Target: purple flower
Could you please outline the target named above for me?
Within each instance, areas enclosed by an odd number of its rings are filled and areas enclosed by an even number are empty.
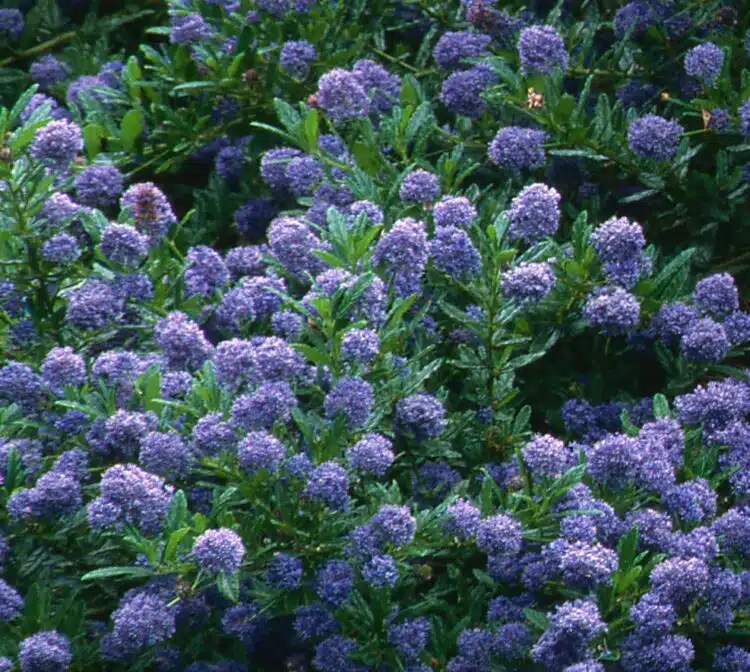
[[[314,276],[323,270],[323,262],[313,255],[313,250],[321,249],[321,241],[304,222],[290,217],[279,217],[272,222],[268,231],[268,240],[271,251],[288,273],[303,278],[309,273]]]
[[[89,279],[80,287],[72,291],[68,296],[68,302],[66,314],[66,321],[71,325],[83,330],[98,330],[112,323],[121,311],[122,303],[109,283],[96,279]]]
[[[35,112],[44,106],[49,106],[49,116],[54,120],[62,120],[69,119],[69,113],[53,98],[44,94],[34,94],[26,107],[22,112],[19,118],[20,122],[24,124],[28,121]],[[66,195],[59,193],[52,195],[65,196]]]
[[[479,524],[476,534],[477,548],[488,555],[516,555],[521,551],[522,537],[522,529],[520,523],[508,515],[498,514],[482,520]]]
[[[82,205],[103,209],[116,204],[124,189],[124,177],[115,166],[104,164],[90,165],[86,170],[76,176],[75,183],[77,199]]]
[[[642,252],[646,242],[640,225],[624,217],[620,218],[612,217],[594,231],[591,235],[591,241],[605,273],[610,281],[622,285],[627,288],[632,287],[646,268],[646,263]]]
[[[7,623],[19,617],[23,611],[24,601],[20,593],[11,586],[4,580],[0,578],[0,623]]]
[[[303,566],[301,559],[282,553],[276,553],[273,558],[269,566],[266,576],[267,582],[273,587],[282,590],[294,590],[300,588],[302,584]]]
[[[176,627],[175,621],[176,609],[168,607],[165,600],[157,595],[136,590],[125,594],[118,607],[112,614],[113,631],[102,639],[102,653],[109,659],[122,660],[141,650],[167,640],[175,633]]]
[[[149,238],[134,227],[127,224],[111,223],[103,230],[100,245],[101,253],[112,262],[126,266],[136,266],[148,255],[149,247]]]
[[[429,438],[437,438],[444,430],[446,425],[445,416],[445,410],[442,404],[436,397],[426,394],[419,394],[399,400],[396,406],[395,426],[399,434],[411,435],[417,441],[422,441]]]
[[[225,634],[239,638],[249,643],[258,630],[263,621],[259,614],[259,610],[255,603],[242,603],[231,607],[225,611],[221,621],[222,630]]]
[[[319,162],[315,157],[309,156],[300,156],[292,159],[288,164],[286,170],[286,175],[288,188],[298,197],[309,197],[313,195],[316,190],[324,180],[325,175]]]
[[[18,9],[0,9],[0,35],[13,42],[19,39],[24,30],[25,24],[23,13]]]
[[[379,434],[367,434],[353,446],[346,451],[347,459],[352,468],[383,477],[392,464],[395,458],[391,441]]]
[[[293,341],[303,332],[305,325],[303,317],[292,310],[285,310],[276,312],[272,315],[271,324],[274,333],[282,337],[288,341]]]
[[[154,332],[155,341],[162,350],[168,366],[173,369],[191,371],[200,368],[212,353],[212,348],[199,326],[184,314],[178,311],[173,311],[157,323]]]
[[[477,57],[484,54],[492,38],[488,35],[468,31],[454,32],[448,31],[441,36],[433,50],[433,56],[441,68],[448,70],[454,69],[460,66],[463,59]]]
[[[459,498],[455,503],[448,506],[445,514],[444,527],[449,534],[456,536],[463,540],[467,540],[475,535],[481,522],[481,512],[470,502]]]
[[[141,465],[150,472],[166,478],[174,479],[188,476],[191,454],[179,434],[168,432],[150,432],[141,440],[139,459]]]
[[[365,89],[356,75],[340,68],[335,68],[320,78],[318,85],[317,100],[318,105],[326,112],[334,123],[339,123],[352,119],[366,117],[370,110],[371,102]]]
[[[551,26],[531,26],[521,31],[518,43],[518,49],[522,71],[525,75],[533,73],[551,73],[558,67],[565,71],[568,67],[569,57],[563,40],[559,33]]]
[[[67,79],[71,74],[71,70],[69,66],[52,55],[46,54],[33,62],[29,69],[29,74],[32,80],[38,84],[42,90],[48,90],[54,85]]]
[[[686,637],[675,635],[668,635],[655,641],[645,640],[635,632],[624,641],[622,649],[621,664],[624,672],[647,672],[651,670],[658,670],[662,672],[682,672],[689,669],[695,654],[692,642]]]
[[[615,34],[618,39],[622,39],[629,33],[634,36],[644,32],[655,17],[648,3],[641,0],[635,0],[618,9],[615,14],[614,21]]]
[[[236,443],[237,437],[230,423],[222,421],[222,414],[214,413],[203,416],[196,424],[192,433],[193,444],[199,454],[208,455],[216,455],[222,452],[232,450]]]
[[[300,41],[290,41],[285,43],[282,48],[280,56],[280,65],[281,69],[296,79],[304,79],[309,73],[311,65],[317,57],[317,52],[314,46],[305,40]]]
[[[294,626],[296,634],[304,641],[307,640],[327,637],[335,633],[338,629],[338,624],[328,610],[323,606],[319,604],[311,604],[311,605],[298,607],[295,613],[295,622]]]
[[[637,478],[640,472],[642,456],[637,439],[621,434],[611,434],[593,444],[587,451],[588,469],[595,480],[614,489],[618,489]]]
[[[684,128],[675,121],[668,120],[656,115],[650,114],[632,121],[628,133],[628,140],[630,148],[634,153],[643,158],[661,161],[670,161],[677,152],[681,134],[684,133]]]
[[[694,303],[704,312],[713,315],[720,316],[730,313],[739,309],[739,294],[733,277],[727,273],[716,273],[701,280],[697,283],[693,296]]]
[[[389,232],[383,235],[378,242],[372,257],[372,263],[376,266],[386,265],[394,279],[396,291],[401,296],[407,296],[413,293],[418,293],[422,275],[426,266],[428,258],[428,243],[424,223],[410,218],[405,218],[397,221]]]
[[[49,351],[44,360],[41,368],[43,381],[53,389],[60,390],[68,385],[75,386],[85,384],[88,378],[84,359],[70,347],[56,347]]]
[[[192,555],[200,568],[204,571],[211,573],[225,573],[229,575],[236,574],[240,569],[245,553],[245,549],[241,538],[230,529],[224,528],[215,530],[209,530],[200,535],[193,544]]]
[[[230,274],[221,257],[215,250],[206,246],[191,247],[186,258],[187,267],[184,274],[187,296],[196,295],[207,297],[225,286],[230,281]]]
[[[374,588],[388,587],[393,588],[396,584],[399,577],[399,573],[394,558],[389,555],[376,555],[369,560],[362,568],[362,576],[366,583]]]
[[[722,49],[716,45],[710,42],[706,42],[690,49],[686,54],[684,63],[685,67],[685,71],[688,76],[697,78],[703,81],[707,86],[714,86],[722,70],[725,55]]]
[[[452,226],[466,229],[470,228],[472,224],[477,217],[477,210],[467,198],[446,196],[435,204],[432,211],[433,218],[436,226]]]
[[[736,311],[726,317],[722,325],[729,341],[732,346],[741,345],[750,342],[750,314],[744,312]]]
[[[707,317],[698,320],[688,327],[682,337],[680,344],[680,349],[682,356],[689,360],[699,362],[717,363],[724,359],[732,346],[722,325]]]
[[[239,444],[238,455],[239,463],[242,468],[251,473],[264,469],[275,472],[285,455],[286,451],[282,443],[272,435],[264,431],[254,431],[248,433],[244,440]]]
[[[354,202],[349,208],[350,222],[350,226],[353,226],[354,222],[359,215],[363,213],[368,220],[375,224],[382,224],[384,220],[384,215],[382,209],[372,202],[365,200]]]
[[[38,130],[35,135],[30,150],[32,156],[52,167],[60,169],[67,169],[83,149],[83,138],[80,127],[72,122],[61,120],[51,122]]]
[[[737,646],[722,646],[717,648],[714,652],[713,672],[742,672],[750,668],[750,652]]]
[[[386,114],[398,103],[401,90],[401,80],[397,75],[393,75],[380,65],[370,60],[359,60],[353,65],[352,74],[367,94],[370,102],[371,111]]]
[[[369,668],[354,662],[351,658],[351,654],[355,652],[358,648],[356,643],[352,640],[343,636],[335,635],[318,644],[315,650],[315,656],[312,662],[313,668],[319,672],[365,672]]]
[[[675,402],[678,419],[682,422],[690,424],[704,424],[704,433],[710,436],[714,436],[716,432],[725,429],[734,420],[742,419],[750,410],[750,387],[743,382],[731,379],[720,381],[710,381],[706,386],[698,385],[693,392],[676,397]]]
[[[172,15],[171,20],[170,43],[180,45],[190,45],[210,39],[214,36],[214,30],[199,13],[191,13],[186,15]]]
[[[372,518],[369,524],[370,529],[383,542],[389,542],[397,548],[412,542],[416,532],[417,524],[409,509],[404,506],[384,505]]]
[[[400,199],[405,202],[428,203],[434,202],[440,195],[440,184],[437,176],[427,171],[421,169],[413,171],[406,176],[400,188]]]
[[[303,494],[311,500],[324,504],[335,510],[347,510],[349,501],[348,489],[349,485],[349,477],[345,470],[335,462],[325,462],[314,469],[310,474]]]
[[[214,160],[214,165],[218,176],[228,184],[234,186],[242,179],[245,166],[247,161],[244,147],[245,143],[242,142],[238,145],[225,147],[219,150]]]
[[[560,475],[571,466],[572,458],[571,451],[565,446],[564,442],[557,439],[550,435],[535,434],[523,449],[523,458],[534,476],[545,477],[556,477]]]
[[[380,347],[380,340],[378,334],[374,331],[367,329],[353,329],[346,332],[343,337],[341,343],[341,351],[342,359],[354,361],[356,363],[362,365],[370,364],[378,355]]]
[[[688,305],[682,302],[675,302],[673,303],[664,303],[654,317],[652,323],[656,328],[662,340],[667,344],[671,344],[680,339],[687,330],[699,317],[699,312],[694,306]]]
[[[620,335],[632,330],[637,326],[640,318],[640,305],[636,297],[620,287],[610,287],[597,289],[589,295],[583,309],[583,317],[589,322],[591,326],[597,328],[606,335]]]
[[[163,193],[152,182],[134,184],[125,192],[120,200],[120,209],[128,211],[138,229],[149,237],[152,245],[157,244],[166,234],[170,226],[178,222],[168,201]]]
[[[271,149],[264,153],[261,158],[260,167],[261,176],[263,180],[272,190],[283,191],[289,189],[289,183],[286,171],[290,161],[298,157],[302,157],[302,151],[289,148]]]
[[[743,136],[750,136],[750,99],[742,104],[738,109],[738,115],[740,119],[741,131]]]
[[[503,273],[501,280],[501,287],[504,295],[508,298],[515,299],[523,305],[537,303],[550,294],[555,287],[556,279],[552,266],[546,262],[523,262]]]
[[[340,414],[346,418],[348,429],[354,430],[364,425],[367,421],[372,411],[374,403],[374,397],[372,386],[361,378],[349,377],[341,379],[325,398],[324,407],[327,418],[333,418]]]
[[[473,118],[480,117],[487,108],[487,104],[481,95],[488,87],[497,81],[497,76],[489,67],[480,65],[468,70],[453,73],[445,79],[441,87],[440,100],[448,110],[455,114]]]
[[[100,496],[88,505],[89,522],[93,528],[120,526],[125,523],[138,526],[145,534],[156,533],[161,528],[166,517],[172,499],[173,487],[164,484],[161,478],[142,470],[134,465],[114,465],[103,474],[100,484]]]
[[[18,660],[20,665],[21,672],[67,672],[73,659],[68,639],[54,631],[44,631],[35,634],[25,639],[20,643]]]
[[[665,601],[677,608],[685,608],[703,596],[708,586],[709,572],[705,562],[696,558],[678,558],[666,560],[655,567],[650,576],[653,592]]]
[[[559,207],[560,195],[555,189],[540,183],[536,183],[526,187],[512,200],[509,209],[503,214],[510,224],[508,231],[511,238],[520,239],[530,244],[535,243],[555,234],[559,227],[560,217],[560,211]]]
[[[457,281],[467,281],[481,271],[481,258],[468,235],[463,229],[450,226],[444,227],[436,227],[434,239],[429,244],[430,254],[437,269],[445,273]]]
[[[252,276],[260,276],[264,274],[266,267],[263,257],[265,250],[265,246],[243,246],[230,249],[225,256],[225,264],[231,275],[232,279],[237,280],[243,277]]]
[[[715,522],[712,528],[717,535],[722,553],[726,554],[734,551],[746,556],[750,556],[750,508],[744,508],[736,507],[729,510]]]
[[[588,646],[590,640],[606,632],[607,626],[601,618],[595,601],[575,600],[558,605],[549,617],[550,625],[533,647],[531,653],[532,661],[549,669],[559,669],[584,660],[590,657]]]
[[[563,580],[567,586],[584,590],[589,590],[600,584],[607,582],[618,567],[618,558],[617,553],[599,544],[590,544],[582,541],[570,542],[558,540],[549,546],[556,546],[553,555],[559,566]]]
[[[41,250],[42,256],[46,261],[62,265],[67,265],[78,259],[82,253],[76,238],[67,233],[58,233],[43,243]]]
[[[291,417],[291,410],[297,406],[297,400],[289,384],[283,381],[263,383],[252,395],[243,395],[237,398],[232,408],[232,420],[235,425],[246,430],[271,429],[277,421],[288,422]]]
[[[408,661],[417,661],[427,646],[431,629],[430,621],[425,617],[420,617],[404,621],[402,623],[390,625],[388,629],[388,640],[396,649],[401,656]]]
[[[318,573],[316,583],[316,591],[319,597],[326,602],[334,606],[340,606],[345,603],[348,599],[353,587],[355,577],[353,567],[344,561],[335,559],[329,561]]]

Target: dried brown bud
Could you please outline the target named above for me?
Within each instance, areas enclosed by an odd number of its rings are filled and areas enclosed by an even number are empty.
[[[668,91],[664,90],[660,95],[660,99],[665,102],[670,100],[671,99],[671,95]]]
[[[258,81],[260,77],[259,73],[253,68],[249,68],[242,76],[243,81],[248,83]]]
[[[537,109],[542,107],[544,102],[544,98],[542,94],[537,93],[533,87],[528,89],[527,96],[527,106],[531,109]]]
[[[308,97],[307,101],[307,105],[311,107],[316,108],[318,105],[318,101],[317,96],[313,94]]]
[[[12,150],[8,147],[2,147],[0,150],[0,161],[10,163],[13,161],[13,155]]]
[[[704,127],[704,129],[707,129],[712,118],[712,117],[711,113],[707,110],[703,109],[702,112],[701,111]]]

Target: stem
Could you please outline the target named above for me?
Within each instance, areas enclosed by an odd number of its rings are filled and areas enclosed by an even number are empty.
[[[73,30],[61,34],[47,41],[23,51],[14,54],[0,61],[0,67],[4,67],[18,60],[25,59],[47,51],[73,39],[81,32],[77,30]],[[145,10],[116,22],[113,30],[133,22],[147,15],[154,13],[150,10]],[[150,4],[157,4],[156,0],[151,0]]]

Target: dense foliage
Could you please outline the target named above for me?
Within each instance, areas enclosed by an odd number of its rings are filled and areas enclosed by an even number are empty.
[[[663,0],[503,3],[486,0],[180,0],[121,3],[43,0],[0,8],[0,560],[0,672],[189,671],[448,672],[747,672],[750,668],[750,372],[750,312],[745,312],[750,263],[750,4],[743,2]]]

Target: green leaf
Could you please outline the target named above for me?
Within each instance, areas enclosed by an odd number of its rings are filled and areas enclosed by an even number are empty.
[[[183,527],[188,521],[188,507],[186,498],[184,492],[180,488],[173,496],[167,518],[167,531],[173,531]]]
[[[319,131],[319,124],[318,111],[313,108],[307,114],[305,121],[305,135],[306,135],[308,151],[312,153],[316,151],[318,147]]]
[[[153,570],[145,567],[121,567],[109,567],[91,571],[83,575],[80,580],[85,581],[118,577],[139,578],[149,577],[153,574]]]
[[[526,618],[534,627],[540,631],[546,631],[549,626],[549,618],[542,612],[528,608],[524,608],[523,611]]]
[[[10,494],[16,488],[23,484],[25,476],[25,472],[22,461],[21,453],[16,447],[12,447],[8,453],[5,478],[5,485],[6,489]]]
[[[560,100],[555,111],[555,115],[558,120],[565,123],[569,120],[576,106],[576,101],[574,97],[569,94],[564,94]]]
[[[479,583],[485,585],[494,590],[496,585],[492,578],[485,572],[478,569],[473,569],[473,574]]]
[[[233,603],[237,603],[239,600],[239,579],[237,574],[230,576],[228,576],[223,572],[218,576],[216,584],[221,594]]]
[[[144,127],[143,113],[139,110],[135,109],[130,109],[123,117],[120,126],[120,139],[125,150],[129,152],[133,150],[137,141],[140,137],[143,131]]]
[[[37,91],[38,85],[34,84],[21,95],[11,109],[8,118],[8,126],[13,127],[24,111],[27,107],[32,98]]]
[[[85,126],[83,130],[83,135],[85,142],[87,156],[91,159],[95,158],[100,151],[102,141],[107,134],[106,130],[101,124],[93,123]]]
[[[405,134],[405,138],[407,143],[411,142],[417,135],[424,126],[428,125],[432,126],[433,122],[433,116],[431,104],[426,101],[418,107],[409,120]]]
[[[619,570],[623,573],[629,572],[634,563],[638,542],[638,530],[637,525],[621,538],[618,544],[619,564]]]
[[[324,365],[329,364],[329,358],[327,354],[313,347],[304,344],[296,343],[292,347],[309,360],[317,364]]]
[[[174,559],[178,546],[187,534],[191,531],[189,527],[186,527],[176,530],[170,535],[163,554],[164,561],[168,563]]]
[[[653,398],[653,406],[654,414],[657,419],[660,418],[670,417],[671,414],[668,400],[662,393],[656,393]]]
[[[300,114],[290,105],[281,99],[275,97],[274,102],[274,107],[280,121],[290,135],[295,136],[297,135],[301,122]]]

